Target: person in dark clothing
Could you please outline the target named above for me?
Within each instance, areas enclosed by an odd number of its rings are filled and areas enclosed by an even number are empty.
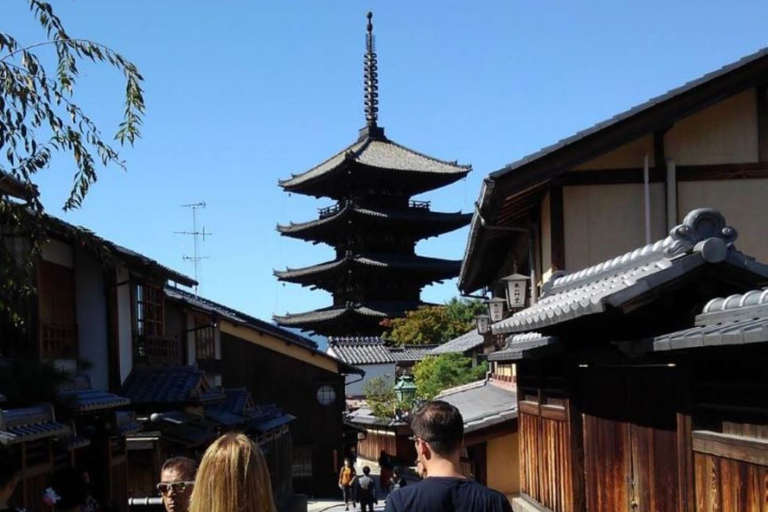
[[[361,508],[361,512],[366,512],[366,510],[373,512],[373,505],[378,503],[376,492],[376,487],[375,480],[370,477],[370,468],[366,466],[362,468],[363,476],[357,480],[357,500],[360,504]]]
[[[510,504],[505,496],[463,476],[460,470],[460,459],[463,437],[463,419],[457,408],[443,401],[431,401],[423,405],[412,414],[411,424],[419,463],[423,467],[426,474],[424,480],[391,493],[386,503],[385,512],[512,512]]]
[[[20,469],[11,456],[6,453],[0,453],[0,512],[12,512],[20,510],[10,507],[8,504],[16,488],[18,481],[18,475]]]
[[[405,487],[407,484],[406,480],[402,476],[400,468],[393,468],[393,475],[389,483],[390,493],[402,487]]]

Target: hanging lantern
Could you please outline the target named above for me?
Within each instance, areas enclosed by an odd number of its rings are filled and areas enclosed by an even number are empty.
[[[490,328],[490,319],[489,315],[484,314],[476,316],[476,320],[477,328],[478,333],[482,335],[488,332]]]
[[[398,401],[408,403],[412,403],[416,396],[417,389],[414,380],[413,376],[406,374],[400,377],[394,388]]]
[[[505,300],[500,298],[494,297],[487,301],[489,312],[491,322],[495,323],[501,321],[504,315],[504,306]]]
[[[508,308],[511,310],[524,308],[525,304],[527,285],[531,277],[516,273],[503,278],[502,279],[506,285],[506,295]]]

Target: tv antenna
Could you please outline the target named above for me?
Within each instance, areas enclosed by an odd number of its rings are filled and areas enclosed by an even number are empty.
[[[206,237],[212,236],[212,233],[206,231],[205,226],[199,231],[197,227],[197,216],[198,210],[206,208],[206,203],[203,201],[196,203],[184,204],[180,207],[192,209],[192,231],[174,231],[175,234],[190,236],[193,238],[193,256],[184,255],[182,259],[188,262],[192,262],[194,267],[194,279],[198,282],[199,269],[199,265],[202,260],[210,258],[200,255],[199,248],[199,241],[205,242]],[[197,296],[198,285],[194,285],[194,291]]]

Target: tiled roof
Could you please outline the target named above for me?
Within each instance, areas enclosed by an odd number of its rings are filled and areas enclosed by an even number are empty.
[[[284,271],[274,271],[274,275],[279,279],[288,281],[297,280],[303,277],[319,277],[323,274],[345,271],[354,266],[391,269],[398,271],[407,271],[411,270],[436,274],[429,277],[433,279],[447,279],[455,276],[458,272],[461,264],[460,260],[449,260],[419,256],[408,256],[392,254],[379,254],[357,255],[351,254],[336,260],[298,269],[288,269]]]
[[[431,350],[431,355],[437,355],[451,353],[465,353],[483,345],[484,339],[482,335],[477,332],[477,329],[473,328],[472,330]]]
[[[123,392],[135,405],[160,404],[176,404],[201,403],[203,393],[208,391],[208,385],[204,377],[204,372],[195,368],[186,366],[162,368],[152,368],[134,367],[123,386]]]
[[[328,344],[329,350],[339,358],[350,364],[356,365],[396,363],[396,359],[389,349],[380,338],[335,338],[331,337]]]
[[[78,375],[69,382],[60,388],[56,398],[65,404],[70,408],[78,412],[86,412],[111,408],[121,407],[130,404],[130,399],[103,391],[91,389],[90,378],[86,375]]]
[[[362,407],[347,415],[347,421],[354,425],[386,426],[393,427],[406,425],[406,422],[398,419],[381,419],[374,416],[372,410],[367,407]]]
[[[230,321],[248,326],[258,330],[264,331],[290,343],[313,349],[317,349],[317,343],[305,337],[247,314],[177,288],[166,287],[165,292],[166,296],[170,299],[184,303],[191,307],[207,313],[215,313],[221,317]]]
[[[667,238],[618,257],[572,274],[556,273],[545,286],[541,298],[533,305],[493,325],[492,330],[494,334],[535,330],[583,316],[602,312],[611,307],[619,307],[657,287],[674,280],[703,265],[721,263],[754,274],[756,278],[764,279],[768,277],[768,266],[759,263],[737,251],[733,244],[737,236],[736,230],[728,226],[720,213],[711,209],[698,209],[688,214],[682,224],[673,229]]]
[[[438,346],[436,345],[407,345],[400,347],[390,347],[390,351],[392,355],[397,362],[417,362],[422,360],[426,357],[430,355],[432,351]]]
[[[135,411],[115,411],[115,426],[117,431],[120,435],[125,436],[139,432],[143,428],[141,423],[137,421]]]
[[[335,306],[303,313],[288,314],[283,316],[274,315],[275,321],[285,326],[304,326],[310,324],[320,324],[336,322],[345,315],[359,315],[376,319],[382,319],[402,316],[407,311],[415,310],[424,303],[417,302],[371,302],[359,304],[350,304],[342,306]]]
[[[227,399],[207,407],[213,410],[223,411],[242,416],[252,414],[255,408],[252,398],[251,393],[244,388],[228,388],[223,390]]]
[[[445,401],[457,407],[461,413],[464,423],[465,434],[473,432],[517,418],[517,397],[516,392],[494,385],[486,381],[479,381],[475,383],[443,391],[436,399]]]
[[[554,144],[540,150],[506,166],[502,169],[490,174],[490,178],[497,178],[513,172],[526,164],[581,140],[597,132],[607,129],[616,124],[643,112],[659,104],[673,99],[697,87],[768,56],[768,47],[739,60],[684,84],[661,95],[653,98],[626,111],[594,125]]]
[[[204,412],[206,418],[207,418],[228,427],[234,427],[244,425],[248,422],[248,419],[242,416],[228,412],[206,408]]]
[[[755,290],[745,293],[711,300],[696,318],[694,327],[656,337],[653,341],[653,351],[662,351],[731,345],[738,345],[768,342],[768,290]]]
[[[70,428],[61,423],[56,422],[53,407],[49,404],[42,404],[37,406],[4,410],[0,410],[0,444],[9,445],[53,437],[66,437],[70,435]]]
[[[513,361],[521,359],[525,356],[524,351],[555,344],[557,342],[557,338],[550,336],[544,336],[540,333],[534,332],[527,332],[529,333],[517,334],[508,337],[504,348],[488,355],[488,360],[493,361]]]
[[[456,229],[470,222],[472,214],[465,214],[460,212],[452,213],[435,212],[422,208],[412,208],[400,210],[382,208],[377,209],[358,207],[351,203],[346,205],[337,212],[332,215],[311,221],[299,223],[291,223],[287,225],[278,225],[277,229],[280,233],[287,234],[299,233],[306,230],[319,227],[325,224],[331,224],[340,219],[352,215],[376,219],[405,221],[411,226],[418,224],[425,224],[434,231],[445,232],[438,227],[444,224],[450,225],[450,229]]]
[[[456,175],[456,179],[463,177],[471,170],[471,166],[458,165],[454,162],[449,162],[436,159],[417,152],[386,139],[382,140],[367,138],[349,146],[322,163],[306,172],[293,176],[289,179],[279,181],[280,186],[286,188],[294,187],[313,180],[336,170],[346,162],[353,162],[374,168],[416,173],[435,173]]]

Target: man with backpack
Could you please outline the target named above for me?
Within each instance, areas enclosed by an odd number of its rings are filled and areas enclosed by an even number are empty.
[[[357,490],[358,498],[361,508],[361,512],[366,512],[366,508],[369,512],[373,512],[373,505],[378,503],[376,492],[375,480],[370,477],[370,468],[366,465],[363,469],[363,476],[357,480]]]

